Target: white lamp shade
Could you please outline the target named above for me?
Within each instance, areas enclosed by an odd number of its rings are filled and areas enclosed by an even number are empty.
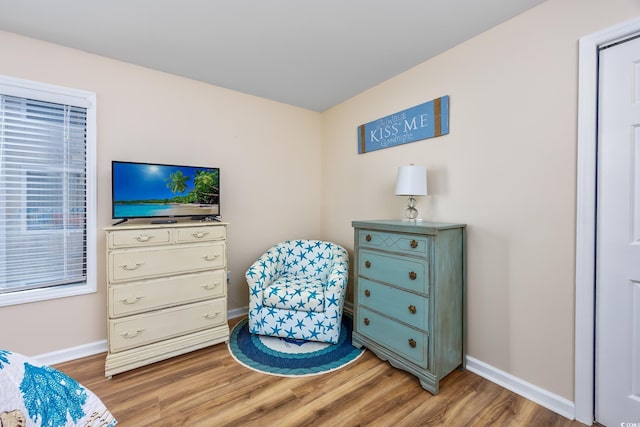
[[[398,169],[397,179],[395,193],[396,195],[417,196],[421,196],[428,195],[427,186],[427,181],[426,166],[414,165],[407,165],[405,166],[400,166]]]

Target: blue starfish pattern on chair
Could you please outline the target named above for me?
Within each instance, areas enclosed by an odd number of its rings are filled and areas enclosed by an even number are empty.
[[[342,247],[334,243],[317,240],[290,240],[275,245],[271,248],[250,266],[245,275],[249,288],[249,308],[248,323],[251,333],[263,335],[277,336],[290,339],[307,340],[336,343],[340,335],[340,328],[348,278],[349,261],[347,251]]]

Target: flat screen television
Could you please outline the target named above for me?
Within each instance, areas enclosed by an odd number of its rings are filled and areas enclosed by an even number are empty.
[[[118,161],[112,161],[112,219],[119,219],[123,222],[129,219],[150,218],[155,223],[176,221],[170,218],[187,217],[194,219],[220,219],[220,169],[216,167],[204,167]]]

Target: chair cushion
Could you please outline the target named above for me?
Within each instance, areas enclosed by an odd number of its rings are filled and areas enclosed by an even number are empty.
[[[325,308],[324,305],[324,290],[323,281],[317,277],[298,277],[289,275],[285,275],[277,279],[269,286],[265,289],[263,305],[267,307],[310,312],[323,312]]]

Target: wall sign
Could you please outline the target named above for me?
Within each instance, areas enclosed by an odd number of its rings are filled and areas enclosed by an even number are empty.
[[[358,150],[359,154],[425,139],[449,134],[449,96],[444,96],[399,112],[359,126],[358,131]]]

